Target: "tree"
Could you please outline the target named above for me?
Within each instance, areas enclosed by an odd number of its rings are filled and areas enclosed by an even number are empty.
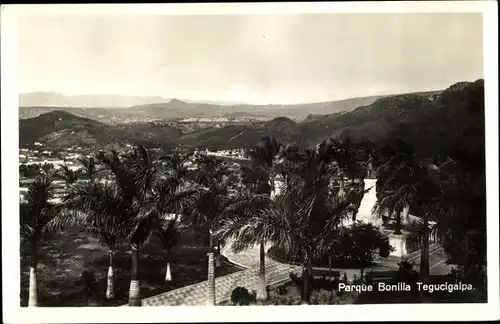
[[[165,281],[171,281],[170,274],[170,264],[168,261],[168,256],[174,246],[176,246],[179,242],[179,237],[182,230],[179,226],[178,221],[178,216],[176,215],[171,219],[167,219],[163,225],[164,226],[159,226],[156,230],[157,234],[161,241],[164,251],[166,255],[166,272]]]
[[[42,238],[43,230],[45,226],[54,216],[57,208],[49,202],[53,195],[53,179],[49,176],[43,175],[36,178],[34,182],[30,184],[25,202],[20,204],[20,224],[21,238],[29,244],[30,248],[30,267],[29,290],[29,298],[28,307],[38,307],[37,275],[37,268],[38,260],[37,256],[38,246]]]
[[[435,219],[438,212],[437,208],[437,204],[440,198],[440,192],[432,176],[429,161],[414,154],[404,152],[395,155],[384,164],[378,168],[377,172],[384,181],[380,187],[380,196],[376,204],[375,209],[380,216],[386,209],[390,215],[394,214],[399,215],[401,211],[409,206],[419,206],[423,224],[423,245],[421,251],[420,276],[423,281],[427,280],[429,275],[429,219]]]
[[[280,152],[281,144],[276,141],[276,139],[266,136],[261,141],[258,145],[249,148],[246,152],[252,163],[251,167],[242,166],[244,177],[244,182],[252,193],[259,194],[264,194],[270,197],[274,189],[275,180],[273,174],[273,168],[276,158]],[[260,256],[260,264],[259,271],[260,283],[257,298],[261,300],[268,298],[265,270],[265,247],[266,241],[259,242]]]
[[[61,166],[59,170],[57,170],[57,174],[61,179],[65,181],[67,185],[71,185],[73,184],[79,179],[81,172],[80,170],[72,170],[66,163],[62,165]]]
[[[80,185],[75,186],[65,201],[66,216],[61,218],[59,224],[53,225],[66,226],[78,224],[107,236],[106,243],[110,237],[130,242],[132,253],[132,259],[129,301],[129,306],[141,306],[139,267],[139,250],[163,224],[164,214],[177,213],[194,203],[197,190],[185,189],[183,180],[175,173],[169,173],[164,177],[160,177],[158,173],[157,162],[145,147],[137,147],[132,152],[120,155],[115,150],[105,153],[101,153],[98,157],[107,172],[108,182],[85,182]],[[112,261],[112,252],[109,259]]]
[[[107,276],[107,283],[106,298],[110,299],[114,297],[114,278],[113,257],[119,244],[123,243],[127,233],[126,231],[127,219],[125,218],[127,205],[123,202],[120,189],[111,183],[101,182],[89,182],[76,183],[70,189],[67,195],[63,197],[62,207],[57,216],[53,218],[45,229],[52,231],[57,231],[68,228],[79,227],[86,231],[91,233],[98,238],[102,246],[108,249],[109,253],[109,266]]]
[[[193,205],[198,197],[199,189],[188,189],[183,180],[177,172],[170,172],[167,176],[159,177],[157,163],[146,148],[140,146],[129,155],[127,155],[123,163],[125,167],[117,167],[115,162],[109,164],[113,172],[117,176],[118,182],[124,193],[125,202],[128,207],[127,214],[129,221],[129,234],[132,250],[132,262],[131,281],[129,295],[129,306],[141,306],[139,279],[139,250],[163,224],[163,218],[165,214],[181,214]]]
[[[486,265],[486,225],[485,182],[484,171],[475,172],[474,168],[460,161],[450,160],[433,169],[435,179],[441,190],[441,196],[437,207],[439,211],[437,219],[437,230],[442,240],[444,247],[452,262],[458,264],[464,276],[476,274],[480,272],[478,268]]]
[[[346,256],[353,260],[356,260],[360,266],[360,277],[364,279],[364,271],[365,267],[371,264],[375,257],[379,256],[384,258],[388,256],[391,250],[391,248],[386,240],[377,227],[359,221],[354,223],[350,226],[341,228],[338,239],[335,243],[334,248],[342,252]]]
[[[86,178],[90,181],[94,181],[96,177],[98,172],[96,163],[94,157],[90,156],[92,157],[80,157],[78,160],[82,166],[82,173],[85,174]]]
[[[257,208],[249,208],[252,204],[247,204],[246,212],[242,212],[223,219],[221,226],[216,235],[223,237],[234,237],[233,250],[237,252],[261,242],[271,242],[278,248],[290,253],[302,256],[304,261],[304,282],[303,301],[308,301],[310,294],[310,279],[312,272],[312,259],[317,253],[321,253],[323,247],[335,237],[340,223],[346,217],[349,206],[359,193],[351,193],[341,200],[336,198],[328,187],[331,176],[339,169],[332,166],[331,147],[324,142],[315,149],[298,149],[286,159],[291,159],[289,165],[294,167],[287,173],[285,183],[280,194],[271,200],[268,194],[254,195],[253,201],[259,203]]]
[[[332,146],[334,157],[334,159],[338,165],[340,172],[340,176],[338,180],[339,184],[339,195],[345,195],[344,178],[350,178],[353,183],[358,171],[358,166],[357,162],[355,158],[355,152],[349,137],[341,142],[331,138],[330,142]]]
[[[208,251],[209,266],[208,270],[209,274],[209,303],[214,304],[215,302],[215,284],[214,268],[220,265],[220,248],[221,240],[214,240],[213,232],[218,226],[220,220],[226,209],[230,208],[234,201],[234,196],[236,192],[233,185],[230,181],[229,175],[231,174],[228,164],[217,159],[211,156],[201,155],[196,158],[195,161],[197,168],[195,172],[191,174],[193,179],[200,185],[202,189],[197,200],[186,213],[185,217],[180,221],[186,226],[190,226],[205,234]],[[215,244],[218,246],[217,253],[214,261],[214,250]]]
[[[54,165],[50,163],[43,163],[45,164],[41,165],[41,171],[46,175],[48,175],[52,173],[50,172],[54,169]]]
[[[20,178],[29,178],[38,176],[41,172],[41,164],[36,163],[38,164],[23,164],[19,165],[19,170]]]

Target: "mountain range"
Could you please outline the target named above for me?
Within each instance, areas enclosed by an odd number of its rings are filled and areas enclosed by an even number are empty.
[[[384,96],[374,96],[353,98],[335,101],[313,103],[278,105],[256,105],[240,103],[216,102],[205,102],[175,99],[168,99],[160,97],[145,97],[102,95],[67,96],[55,93],[40,92],[36,93],[21,94],[19,100],[20,104],[19,115],[20,119],[36,117],[40,114],[55,110],[63,110],[82,117],[97,119],[104,122],[129,118],[141,119],[142,118],[171,119],[195,117],[238,116],[237,115],[271,117],[287,116],[294,119],[302,119],[309,115],[321,115],[349,111],[357,107],[370,104]],[[422,94],[432,94],[440,91],[422,92]]]
[[[20,120],[20,144],[25,145],[37,141],[44,141],[50,145],[61,147],[73,144],[87,143],[94,146],[100,146],[116,141],[132,143],[160,144],[170,146],[228,149],[244,147],[257,142],[264,136],[271,136],[282,142],[310,146],[328,138],[344,139],[348,137],[354,141],[369,141],[381,144],[388,143],[397,139],[403,139],[414,144],[417,148],[438,154],[466,148],[475,149],[484,147],[484,80],[480,79],[474,82],[459,82],[442,91],[397,95],[370,99],[360,98],[355,102],[369,102],[351,110],[322,114],[312,112],[305,120],[297,122],[285,115],[264,122],[257,121],[241,125],[231,125],[207,128],[185,133],[171,124],[154,122],[146,123],[109,125],[95,120],[76,116],[62,111],[54,111],[32,118]],[[172,100],[168,103],[129,109],[158,110],[170,111],[182,106],[184,111],[192,109],[221,109],[220,106],[208,104],[193,104]],[[317,107],[325,106],[321,104],[311,104]],[[355,103],[344,102],[344,106]],[[336,102],[337,107],[343,103]]]
[[[24,93],[19,95],[19,106],[24,107],[41,107],[92,108],[125,108],[136,105],[158,102],[167,102],[171,99],[166,99],[159,96],[150,96],[146,97],[134,96],[109,95],[105,94],[101,95],[79,95],[69,96],[54,92],[32,92],[30,93]]]
[[[351,111],[310,117],[299,123],[285,117],[276,118],[270,121],[238,126],[229,126],[204,130],[194,133],[189,133],[171,140],[171,144],[196,147],[236,148],[255,143],[263,136],[269,135],[284,143],[294,143],[304,146],[312,146],[327,138],[344,139],[348,137],[355,142],[369,141],[383,145],[402,139],[413,144],[419,150],[440,154],[452,150],[460,150],[464,148],[476,149],[484,146],[484,80],[480,79],[474,82],[459,82],[440,92],[407,94],[379,98],[370,104],[359,107]]]

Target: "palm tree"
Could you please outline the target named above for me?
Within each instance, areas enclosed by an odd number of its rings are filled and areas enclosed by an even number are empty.
[[[125,219],[127,205],[123,201],[119,191],[117,187],[110,183],[89,181],[73,185],[68,193],[63,199],[62,207],[58,215],[47,224],[46,229],[52,231],[59,231],[67,228],[76,227],[80,227],[84,230],[93,234],[98,238],[102,246],[106,248],[109,252],[109,267],[107,275],[107,283],[106,298],[110,299],[114,297],[114,278],[113,257],[119,244],[123,243],[126,233],[126,224],[127,219]]]
[[[267,194],[270,198],[273,191],[274,191],[275,181],[273,174],[273,167],[277,158],[281,148],[281,144],[276,141],[276,139],[266,136],[261,141],[259,145],[249,148],[246,152],[252,163],[251,167],[242,166],[245,181],[251,192],[258,194]],[[257,293],[257,298],[265,301],[268,297],[265,268],[265,247],[266,241],[261,241],[259,244],[260,263],[259,272],[260,284]]]
[[[82,225],[87,229],[99,233],[103,243],[108,244],[110,248],[110,267],[112,267],[112,259],[114,243],[126,240],[130,242],[132,253],[131,279],[129,293],[129,306],[141,306],[139,271],[139,253],[140,247],[147,243],[153,234],[162,229],[165,214],[178,213],[186,207],[194,203],[197,190],[184,189],[185,182],[178,178],[178,173],[170,173],[165,177],[160,177],[158,173],[158,164],[145,147],[139,147],[127,154],[119,155],[117,151],[113,150],[107,153],[103,153],[98,156],[104,167],[103,171],[107,171],[108,181],[91,181],[82,183],[73,187],[69,195],[65,198],[64,209],[58,221],[53,223],[53,227],[62,227],[78,225]]]
[[[460,266],[464,274],[486,264],[486,234],[485,185],[485,175],[472,173],[470,167],[459,161],[450,160],[440,165],[432,167],[434,178],[440,188],[441,194],[437,208],[437,230],[445,245],[446,250],[452,251],[451,255]]]
[[[353,183],[357,170],[357,163],[355,159],[354,150],[349,137],[341,142],[331,138],[330,142],[333,147],[334,160],[336,161],[340,170],[340,176],[338,180],[339,184],[339,195],[344,197],[345,193],[345,187],[344,178],[349,177]]]
[[[179,226],[178,221],[178,214],[171,219],[167,219],[165,223],[162,227],[158,227],[156,230],[157,234],[160,239],[163,248],[167,258],[166,267],[165,281],[167,282],[171,280],[170,268],[170,264],[168,261],[168,256],[173,247],[179,243],[179,236],[182,230]]]
[[[90,156],[91,157],[80,157],[78,160],[82,166],[82,173],[87,177],[90,182],[94,181],[96,177],[98,172],[96,163],[94,157]]]
[[[157,229],[162,227],[164,215],[169,214],[181,214],[195,203],[199,193],[198,189],[189,189],[176,172],[171,173],[166,177],[159,177],[156,161],[145,147],[140,146],[131,153],[123,163],[124,167],[115,167],[115,163],[109,164],[113,171],[124,194],[125,201],[128,207],[127,217],[130,221],[129,226],[129,237],[132,249],[132,263],[131,280],[129,294],[129,306],[141,306],[139,272],[139,251],[141,246],[148,242],[152,235]]]
[[[346,216],[350,205],[355,196],[362,193],[350,193],[344,200],[336,199],[332,192],[328,187],[331,176],[339,170],[332,165],[331,147],[324,143],[320,144],[317,150],[293,150],[297,153],[290,164],[295,166],[288,174],[282,192],[272,200],[268,195],[257,195],[255,201],[259,201],[260,208],[247,209],[247,213],[237,213],[222,220],[220,229],[215,233],[219,237],[236,237],[232,248],[237,252],[255,244],[268,241],[288,253],[299,255],[304,261],[303,278],[304,282],[303,299],[306,303],[310,295],[310,278],[312,274],[312,260],[334,237],[340,223]]]
[[[61,166],[59,170],[57,170],[57,174],[61,179],[65,181],[67,185],[71,185],[78,181],[79,177],[80,177],[81,171],[79,170],[72,170],[66,163],[62,165]]]
[[[27,193],[25,202],[21,203],[20,208],[20,224],[21,238],[29,244],[30,248],[30,264],[29,287],[29,298],[28,307],[38,307],[37,276],[37,266],[38,262],[37,255],[37,249],[42,237],[44,227],[54,215],[56,210],[50,200],[53,196],[52,177],[44,175],[38,177],[30,185]]]
[[[380,197],[377,201],[375,209],[380,216],[386,209],[390,215],[395,213],[397,218],[400,219],[401,211],[408,208],[408,206],[415,205],[420,207],[422,214],[423,232],[423,245],[421,251],[420,274],[422,280],[427,280],[429,275],[429,219],[435,218],[437,212],[436,208],[439,197],[439,190],[431,175],[431,171],[429,167],[429,162],[413,154],[405,153],[400,153],[395,155],[388,161],[378,168],[377,172],[383,180],[380,190]],[[399,224],[400,220],[397,220],[397,228],[395,234],[401,233]]]
[[[203,188],[197,200],[186,214],[182,221],[184,225],[194,227],[196,230],[206,234],[207,241],[209,265],[208,270],[209,289],[208,304],[215,305],[215,268],[220,265],[220,240],[214,240],[213,233],[225,211],[233,204],[234,189],[229,177],[230,173],[229,166],[225,163],[213,157],[200,155],[196,160],[197,170],[190,176]],[[218,249],[214,260],[214,246],[216,242]]]

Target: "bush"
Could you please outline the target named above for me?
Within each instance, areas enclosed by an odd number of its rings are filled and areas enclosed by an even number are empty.
[[[254,291],[251,295],[249,292],[246,288],[242,287],[237,287],[232,291],[231,298],[231,302],[235,305],[241,306],[244,305],[249,305],[251,301],[255,301],[255,299],[256,295]]]
[[[404,282],[408,284],[412,287],[413,288],[411,289],[416,291],[416,287],[418,279],[418,273],[414,270],[413,269],[413,263],[410,263],[406,260],[404,260],[399,263],[398,264],[398,270],[396,275],[394,279],[392,280],[396,283],[400,282]]]
[[[83,270],[83,271],[80,278],[83,283],[85,290],[85,297],[87,301],[89,303],[94,301],[96,294],[96,290],[97,284],[95,272],[92,270]]]
[[[310,299],[310,304],[315,305],[329,305],[338,304],[340,303],[338,298],[336,292],[332,290],[333,291],[322,289],[318,290],[316,290],[311,294]]]
[[[285,285],[281,285],[276,288],[276,291],[278,295],[282,295],[283,296],[287,294],[288,290],[287,286]]]
[[[283,296],[277,295],[269,298],[268,300],[264,301],[259,301],[254,304],[256,305],[301,305],[302,303],[300,296]]]

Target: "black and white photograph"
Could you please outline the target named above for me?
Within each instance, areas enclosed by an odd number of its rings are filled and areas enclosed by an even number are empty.
[[[319,3],[320,10],[300,3],[100,5],[2,5],[2,215],[4,267],[4,309],[11,306],[9,322],[148,321],[177,321],[346,320],[367,319],[390,320],[499,318],[498,263],[498,59],[497,4],[491,1],[452,1],[445,4],[436,2],[368,4],[365,13],[357,3]]]

